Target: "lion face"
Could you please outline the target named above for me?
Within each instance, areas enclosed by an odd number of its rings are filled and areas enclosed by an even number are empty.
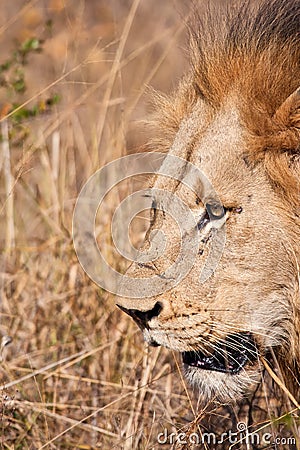
[[[153,188],[170,192],[186,203],[195,218],[199,240],[199,248],[189,273],[169,290],[157,296],[140,299],[119,299],[117,305],[134,319],[142,330],[146,341],[151,345],[161,345],[181,353],[184,371],[189,381],[198,388],[203,397],[222,400],[237,399],[253,388],[260,379],[262,366],[260,360],[272,349],[281,353],[294,351],[286,346],[293,327],[293,304],[298,285],[296,259],[293,252],[293,231],[291,227],[289,213],[267,175],[263,161],[252,162],[249,152],[251,137],[241,120],[238,98],[231,96],[217,112],[210,109],[204,101],[198,99],[189,113],[182,119],[169,154],[182,158],[197,166],[210,182],[218,196],[218,204],[205,184],[196,186],[190,191],[185,185],[166,177],[157,176]],[[167,243],[163,255],[149,263],[134,263],[127,273],[132,277],[143,278],[158,275],[163,277],[167,269],[175,260],[180,248],[181,237],[171,217],[165,213],[163,205],[159,205],[159,199],[153,198],[151,225],[144,245],[145,249],[149,247],[151,234],[158,229],[163,232]],[[201,280],[201,275],[214,241],[218,244],[218,236],[225,232],[226,237],[220,256],[211,274],[205,281]]]

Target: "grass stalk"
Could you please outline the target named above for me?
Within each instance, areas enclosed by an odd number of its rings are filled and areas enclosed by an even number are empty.
[[[1,122],[2,144],[2,148],[3,170],[5,183],[6,205],[6,227],[5,250],[9,256],[15,247],[15,236],[14,213],[14,179],[11,170],[11,160],[9,140],[9,133],[8,120],[4,120]]]

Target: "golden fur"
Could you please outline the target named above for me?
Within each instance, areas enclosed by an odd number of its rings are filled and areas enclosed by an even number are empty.
[[[162,137],[154,141],[155,147],[186,159],[200,167],[213,184],[229,214],[226,227],[226,244],[222,258],[213,276],[203,285],[199,285],[198,274],[203,263],[200,255],[192,272],[173,290],[155,298],[139,300],[123,299],[118,302],[125,310],[145,312],[152,310],[159,302],[162,310],[149,320],[149,327],[144,330],[145,339],[181,352],[201,348],[209,352],[217,340],[222,339],[230,332],[248,332],[254,333],[260,355],[265,356],[271,351],[278,362],[286,384],[295,394],[299,393],[300,339],[299,259],[300,225],[300,8],[298,0],[268,0],[260,2],[244,2],[240,5],[221,9],[209,7],[206,15],[196,14],[191,31],[192,69],[172,96],[156,95],[160,113],[157,121]],[[254,383],[259,381],[262,368],[259,361],[238,374],[230,375],[201,370],[188,372],[188,376],[206,397],[237,398],[252,389]],[[172,241],[164,256],[155,262],[155,268],[133,265],[129,272],[134,277],[151,276],[153,270],[161,274],[168,264],[173,261],[179,245],[174,236],[175,230],[159,212],[151,227],[161,228]],[[158,177],[154,186],[171,191],[186,200],[186,191]],[[193,209],[196,201],[190,197],[189,203]],[[209,251],[206,247],[202,250],[204,256]],[[244,213],[236,214],[241,206]]]

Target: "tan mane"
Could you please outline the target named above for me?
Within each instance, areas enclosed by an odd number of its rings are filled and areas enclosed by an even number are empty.
[[[290,167],[290,155],[300,155],[300,90],[298,97],[298,103],[293,111],[285,117],[276,117],[276,112],[279,107],[300,86],[300,6],[298,0],[272,0],[256,5],[247,1],[238,7],[231,6],[227,8],[211,10],[203,19],[198,13],[196,18],[197,28],[194,27],[191,34],[193,71],[197,87],[203,98],[215,108],[219,108],[233,90],[238,94],[240,112],[247,128],[253,137],[250,148],[250,155],[253,161],[264,159],[268,173],[274,184],[283,188],[283,193],[295,206],[299,208],[299,181]],[[294,171],[299,172],[298,163]]]

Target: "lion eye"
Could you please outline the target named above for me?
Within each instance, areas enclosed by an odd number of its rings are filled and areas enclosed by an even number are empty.
[[[198,229],[199,230],[203,229],[209,222],[217,221],[223,219],[225,215],[227,210],[223,206],[222,204],[218,203],[206,203],[205,208],[206,208],[197,225]]]
[[[206,206],[206,210],[209,216],[210,220],[218,220],[222,219],[225,215],[226,212],[225,209],[222,204],[218,203],[207,203]]]

